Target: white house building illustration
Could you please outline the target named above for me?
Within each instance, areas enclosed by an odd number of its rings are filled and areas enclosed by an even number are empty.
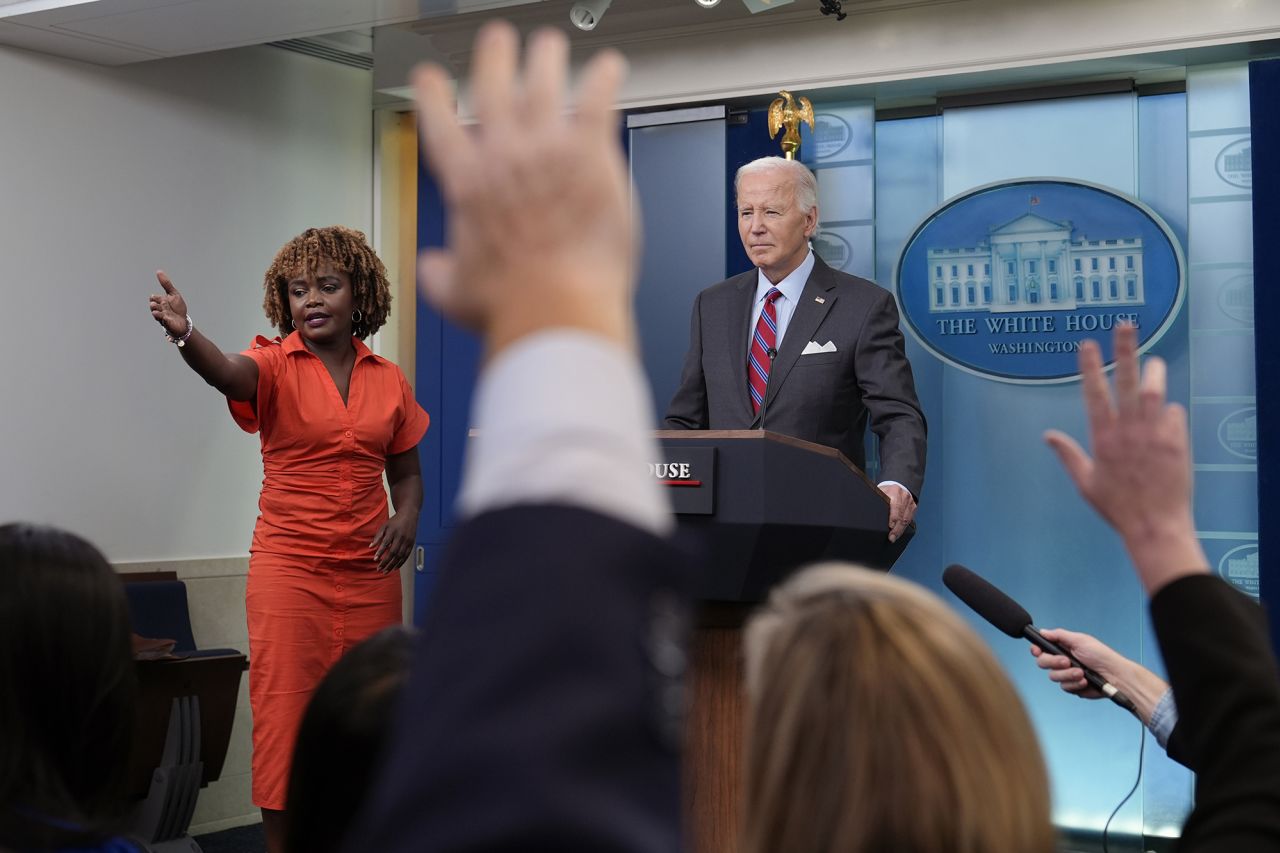
[[[1259,576],[1259,553],[1256,549],[1243,556],[1234,558],[1230,557],[1226,558],[1226,574],[1231,578],[1240,580],[1256,582]]]
[[[985,311],[998,312],[1062,310],[1095,307],[1137,306],[1144,305],[1142,240],[1138,237],[1118,239],[1073,239],[1075,229],[1070,221],[1054,221],[1029,212],[990,230],[987,241],[968,248],[930,248],[927,253],[929,267],[930,313]]]
[[[1239,173],[1251,172],[1251,146],[1247,145],[1237,152],[1227,153],[1223,155],[1223,167],[1224,171]]]
[[[1256,415],[1252,415],[1237,422],[1227,424],[1225,430],[1225,437],[1229,442],[1256,444],[1257,437],[1256,430]]]

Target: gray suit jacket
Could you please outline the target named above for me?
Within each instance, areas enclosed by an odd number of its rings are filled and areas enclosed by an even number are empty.
[[[855,464],[865,469],[864,433],[868,423],[880,440],[880,479],[900,482],[918,497],[922,486],[926,453],[926,423],[916,396],[893,295],[870,281],[838,272],[818,260],[803,290],[773,364],[764,409],[764,428],[841,450]],[[668,408],[665,425],[671,429],[759,429],[761,418],[752,411],[747,382],[747,357],[752,303],[758,274],[754,269],[702,290],[694,302],[691,324],[691,343],[683,365],[681,383]],[[810,342],[834,343],[836,352],[800,355]]]

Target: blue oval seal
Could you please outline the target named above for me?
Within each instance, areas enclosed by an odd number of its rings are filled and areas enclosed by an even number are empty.
[[[1254,325],[1253,273],[1242,273],[1227,279],[1220,287],[1218,298],[1218,306],[1224,315],[1250,327]]]
[[[827,113],[820,113],[815,116],[815,124],[813,132],[816,160],[826,160],[836,156],[847,148],[852,138],[852,130],[848,122],[836,115]]]
[[[814,252],[828,265],[837,270],[846,271],[853,254],[853,249],[849,242],[836,233],[819,231],[811,239]]]
[[[1244,137],[1228,144],[1220,151],[1215,160],[1215,169],[1220,178],[1228,184],[1244,189],[1252,189],[1251,148],[1251,137]]]
[[[1253,461],[1257,460],[1257,434],[1256,407],[1251,406],[1234,411],[1223,418],[1218,427],[1218,438],[1221,446],[1228,452],[1238,457]]]
[[[1143,351],[1159,339],[1173,322],[1185,298],[1185,265],[1181,246],[1166,222],[1140,201],[1110,188],[1066,179],[1039,177],[978,187],[943,203],[914,230],[897,262],[895,290],[909,329],[925,348],[952,366],[980,376],[1011,383],[1057,383],[1078,378],[1077,353],[1082,341],[1095,338],[1102,344],[1104,361],[1111,362],[1111,329],[1124,322],[1137,325]]]
[[[1259,598],[1259,549],[1257,543],[1250,543],[1231,549],[1219,561],[1218,574],[1227,580],[1243,592],[1255,598]]]

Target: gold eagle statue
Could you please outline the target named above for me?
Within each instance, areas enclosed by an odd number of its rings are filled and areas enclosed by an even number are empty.
[[[771,103],[768,114],[768,126],[770,138],[775,138],[780,130],[785,128],[785,132],[780,144],[786,159],[794,159],[801,143],[799,128],[802,121],[814,131],[814,115],[811,101],[803,95],[795,99],[789,91],[781,90],[778,98]],[[798,110],[796,106],[797,100],[799,104]]]

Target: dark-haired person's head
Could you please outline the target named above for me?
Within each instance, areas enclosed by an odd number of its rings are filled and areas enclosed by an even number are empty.
[[[130,643],[130,621],[123,588],[110,564],[92,544],[74,534],[50,527],[13,523],[0,527],[0,849],[43,850],[92,845],[112,835],[131,739],[136,682]]]
[[[290,773],[287,800],[286,852],[291,853],[326,853],[339,850],[373,782],[380,755],[388,736],[394,706],[409,673],[414,631],[401,625],[387,628],[353,648],[336,663],[317,687],[301,722]]]

